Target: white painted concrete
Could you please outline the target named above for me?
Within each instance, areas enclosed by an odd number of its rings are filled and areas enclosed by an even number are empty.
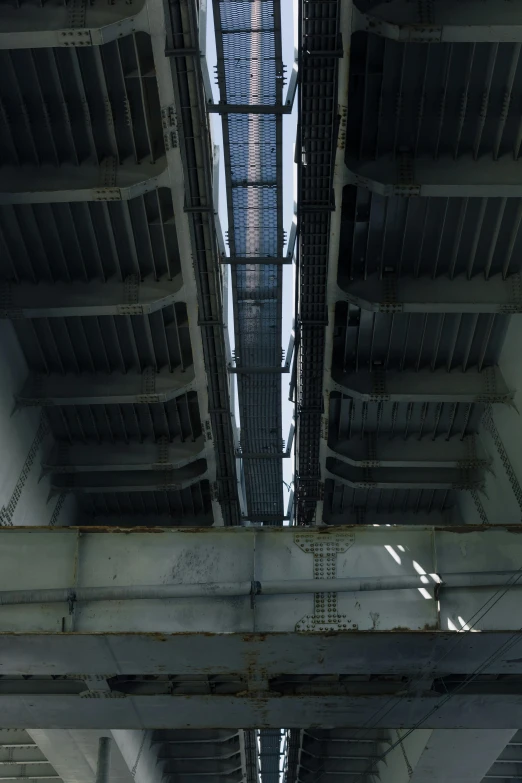
[[[52,729],[48,730],[34,729],[29,731],[30,735],[53,766],[62,779],[64,783],[95,783],[99,737],[111,737],[111,730],[72,730]],[[111,752],[110,775],[110,783],[132,783],[133,777],[120,751],[116,742],[113,742]]]
[[[458,730],[438,729],[432,731],[424,749],[414,768],[410,783],[479,783],[517,730],[484,730],[462,729]]]

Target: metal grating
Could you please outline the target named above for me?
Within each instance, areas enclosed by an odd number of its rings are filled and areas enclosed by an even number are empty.
[[[280,33],[280,8],[278,0],[256,0],[250,3],[239,0],[213,0],[218,60],[217,70],[221,103],[253,107],[252,113],[223,115],[224,156],[228,206],[230,256],[281,258],[283,249],[282,208],[282,119],[280,115],[255,113],[255,106],[282,106],[283,72]],[[281,413],[281,375],[282,359],[281,338],[282,270],[277,264],[249,265],[234,264],[231,268],[234,309],[236,367],[241,370],[237,376],[241,431],[241,449],[243,453],[277,455],[283,452]],[[283,516],[282,463],[277,459],[252,459],[243,462],[248,515],[258,520]]]

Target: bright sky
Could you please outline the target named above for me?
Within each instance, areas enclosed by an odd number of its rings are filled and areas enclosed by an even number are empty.
[[[294,216],[295,182],[294,147],[297,123],[297,100],[292,115],[285,115],[283,119],[283,224],[288,238]],[[286,78],[290,78],[294,61],[294,49],[297,38],[297,0],[283,0],[281,13],[283,61],[286,67]],[[294,299],[294,266],[283,266],[282,347],[287,350],[292,327]],[[208,0],[207,31],[207,63],[211,79],[215,103],[220,99],[215,78],[216,53],[212,9],[212,1]],[[282,413],[283,439],[287,442],[293,415],[294,407],[288,400],[290,375],[282,374]],[[228,226],[224,169],[221,156],[218,211],[224,236]],[[215,143],[222,149],[222,139],[221,122],[219,115],[211,115],[212,129]],[[293,479],[293,453],[291,459],[283,459],[283,479],[289,487]],[[228,322],[233,324],[232,299],[230,294],[228,305]],[[283,486],[286,510],[289,494],[288,486]],[[234,351],[234,330],[229,328],[229,337]],[[236,395],[236,417],[239,422],[239,414]]]

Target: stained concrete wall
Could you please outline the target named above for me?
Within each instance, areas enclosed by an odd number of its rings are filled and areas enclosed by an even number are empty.
[[[0,442],[2,449],[2,458],[0,462],[0,525],[57,525],[72,524],[75,516],[75,503],[73,498],[58,496],[50,497],[49,477],[41,477],[41,458],[51,446],[52,439],[46,419],[39,408],[16,408],[16,395],[22,387],[28,373],[28,368],[10,321],[0,320]]]

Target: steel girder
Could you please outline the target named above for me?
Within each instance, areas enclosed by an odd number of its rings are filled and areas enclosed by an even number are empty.
[[[69,317],[122,316],[148,315],[175,303],[184,301],[183,280],[180,274],[173,281],[141,280],[135,276],[131,276],[124,281],[113,280],[102,283],[96,281],[67,283],[0,283],[0,317],[12,319],[64,318]]]
[[[51,374],[47,375],[31,375],[16,399],[19,406],[90,405],[96,405],[118,403],[156,403],[165,402],[196,388],[194,370],[192,366],[183,371],[179,368],[171,372],[164,370],[157,372],[150,368],[141,373],[112,374],[72,375]]]

